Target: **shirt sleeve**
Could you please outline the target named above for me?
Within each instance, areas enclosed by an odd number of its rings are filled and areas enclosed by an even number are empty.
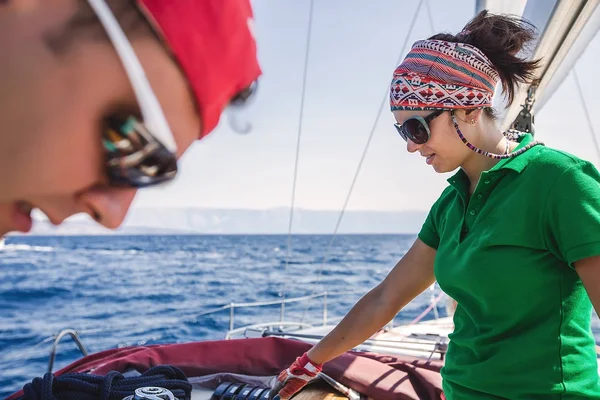
[[[438,208],[439,198],[431,208],[418,234],[418,238],[423,242],[429,246],[437,250],[440,240],[440,235],[437,222],[438,220]]]
[[[563,172],[559,177],[550,193],[546,206],[544,218],[548,250],[557,257],[565,261],[572,267],[574,262],[592,256],[600,255],[600,175],[597,169],[589,162],[582,161]]]

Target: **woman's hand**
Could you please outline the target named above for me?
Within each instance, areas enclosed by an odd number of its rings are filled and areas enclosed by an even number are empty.
[[[305,352],[301,357],[297,358],[291,366],[281,372],[278,377],[276,383],[271,391],[270,399],[278,398],[282,400],[288,400],[299,391],[310,381],[315,378],[322,369],[322,365],[312,362]]]

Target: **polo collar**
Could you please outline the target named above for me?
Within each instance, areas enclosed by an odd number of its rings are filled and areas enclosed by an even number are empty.
[[[492,175],[501,174],[508,170],[512,170],[518,173],[522,172],[525,168],[535,157],[542,147],[542,145],[537,145],[529,149],[523,153],[513,158],[502,159],[488,171],[485,171],[481,174]],[[468,191],[469,185],[469,179],[461,167],[457,172],[447,180],[449,184],[456,188],[461,193]],[[516,151],[534,141],[533,135],[529,133],[522,136],[518,139],[519,144],[514,151]]]
[[[503,169],[508,169],[513,170],[518,173],[522,172],[525,167],[533,160],[542,147],[541,144],[532,147],[523,153],[515,157],[511,158],[503,159],[490,169],[489,171],[497,171]],[[518,140],[519,144],[514,151],[517,151],[534,141],[533,134],[527,133]]]

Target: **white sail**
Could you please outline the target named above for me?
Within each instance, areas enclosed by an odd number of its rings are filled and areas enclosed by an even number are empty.
[[[539,111],[564,80],[600,27],[600,12],[597,6],[600,1],[596,0],[477,0],[476,5],[476,12],[485,8],[496,13],[508,13],[520,15],[534,24],[538,30],[539,36],[534,45],[524,53],[529,59],[542,58],[542,63],[537,76],[539,80],[535,90],[535,102],[533,106],[533,112]],[[530,87],[522,87],[516,94],[513,104],[502,113],[502,128],[506,129],[513,123],[526,99]],[[505,100],[503,96],[497,96],[496,106],[502,106]]]

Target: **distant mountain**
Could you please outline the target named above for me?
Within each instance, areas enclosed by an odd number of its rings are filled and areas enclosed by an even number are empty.
[[[289,224],[289,209],[282,208],[262,210],[189,208],[136,208],[131,210],[123,226],[115,231],[102,228],[86,217],[77,216],[68,220],[61,226],[55,227],[43,218],[34,224],[33,235],[68,235],[141,234],[287,234]],[[377,211],[348,211],[344,213],[338,233],[367,234],[383,233],[391,234],[404,233],[413,234],[418,232],[426,216],[426,211],[401,211],[397,212]],[[339,216],[339,211],[326,211],[295,209],[292,227],[292,234],[332,234]]]

